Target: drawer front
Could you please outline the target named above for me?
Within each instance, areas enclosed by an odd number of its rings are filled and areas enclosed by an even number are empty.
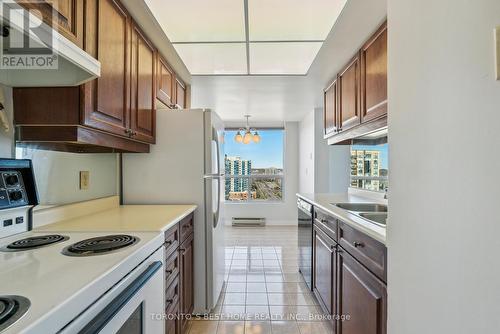
[[[180,266],[179,257],[178,251],[174,251],[166,261],[165,266],[165,272],[166,286],[170,286],[170,285],[178,275],[180,270]]]
[[[387,249],[385,245],[361,232],[351,227],[343,222],[339,222],[338,237],[339,235],[339,244],[356,259],[380,279],[385,282],[387,281]]]
[[[178,275],[168,287],[165,294],[165,309],[168,310],[174,305],[179,303],[180,299],[180,293],[179,278]]]
[[[176,251],[179,245],[179,227],[177,223],[176,225],[172,227],[168,230],[165,233],[165,250],[166,258],[167,258],[175,251]]]
[[[165,333],[168,334],[179,334],[181,333],[180,328],[180,314],[179,303],[176,304],[171,306],[167,311],[167,318],[165,324]]]
[[[194,232],[194,214],[192,213],[179,222],[180,234],[180,241],[181,243],[190,235]]]
[[[314,215],[315,219],[314,221],[316,226],[318,226],[325,233],[336,242],[338,240],[337,229],[338,223],[336,219],[330,216],[321,210],[316,208],[315,207]]]

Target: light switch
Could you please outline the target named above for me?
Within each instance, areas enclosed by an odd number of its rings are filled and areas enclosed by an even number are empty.
[[[495,55],[496,79],[499,80],[500,80],[500,26],[497,26],[495,30],[495,51],[496,57]]]
[[[80,171],[80,189],[83,190],[87,190],[89,187],[89,177],[90,179],[89,171]]]

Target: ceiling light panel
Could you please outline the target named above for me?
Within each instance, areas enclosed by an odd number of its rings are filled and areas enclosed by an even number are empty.
[[[240,74],[247,74],[246,47],[246,43],[208,43],[206,44],[174,44],[175,49],[192,75],[217,75]]]
[[[171,42],[185,42],[230,41],[245,41],[244,0],[144,0],[164,31],[167,35]]]
[[[285,75],[305,75],[312,63],[323,43],[321,42],[301,42],[271,43],[250,43],[250,74]]]
[[[333,25],[339,16],[347,0],[248,0],[249,11],[249,35],[250,41],[274,41],[307,40],[325,40]]]

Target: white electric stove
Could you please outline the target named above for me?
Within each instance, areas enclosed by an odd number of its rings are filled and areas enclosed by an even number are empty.
[[[31,231],[31,209],[38,201],[30,162],[0,159],[0,334],[34,333],[90,333],[164,333],[164,301],[162,297],[164,290],[164,239],[161,234],[152,232],[117,233],[113,232],[53,232],[45,233]],[[17,184],[12,178],[6,179],[14,174],[17,178]],[[2,203],[2,194],[7,194],[7,198]],[[15,192],[17,196],[8,196]]]

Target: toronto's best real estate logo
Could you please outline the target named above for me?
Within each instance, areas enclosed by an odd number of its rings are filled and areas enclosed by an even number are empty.
[[[51,2],[43,0],[18,1],[12,0],[0,0],[0,25],[1,29],[0,48],[0,55],[1,57],[0,68],[6,70],[43,69],[41,70],[58,69],[58,57],[53,50],[55,49],[56,45],[55,31],[49,27],[46,23],[52,23],[57,14]]]

